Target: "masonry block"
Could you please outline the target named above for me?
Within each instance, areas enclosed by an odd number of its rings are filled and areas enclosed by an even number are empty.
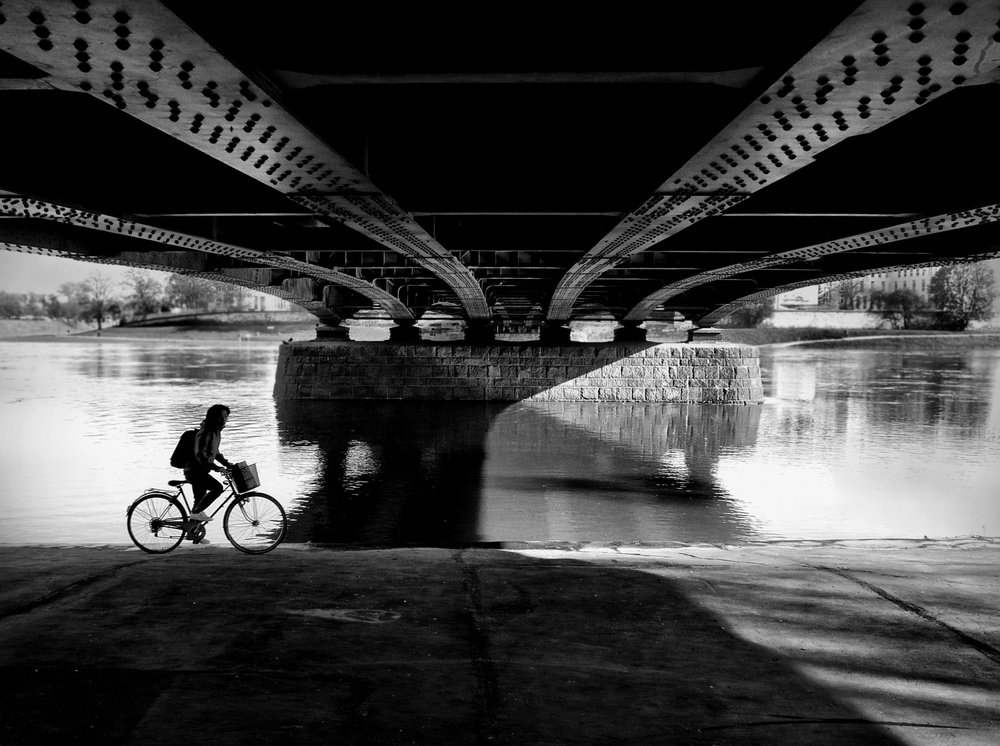
[[[335,339],[286,344],[280,347],[274,391],[275,398],[321,399],[520,400],[591,402],[595,401],[757,403],[763,400],[757,349],[723,343],[706,345],[622,343],[547,346],[539,344],[454,345],[387,342],[366,343]]]

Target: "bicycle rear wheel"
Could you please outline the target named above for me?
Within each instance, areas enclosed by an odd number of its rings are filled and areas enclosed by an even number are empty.
[[[251,554],[261,554],[271,551],[284,539],[287,529],[287,519],[283,508],[276,499],[263,493],[252,492],[237,496],[226,510],[223,521],[224,532],[229,541],[239,550]]]
[[[141,550],[151,553],[166,553],[176,548],[184,538],[185,532],[183,526],[185,518],[184,511],[172,495],[165,493],[151,493],[140,498],[129,507],[127,514],[127,526],[130,537]]]

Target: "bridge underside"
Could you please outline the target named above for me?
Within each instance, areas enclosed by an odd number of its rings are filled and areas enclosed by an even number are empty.
[[[990,2],[846,2],[775,4],[688,4],[655,21],[625,12],[566,15],[517,8],[464,10],[462,15],[297,2],[252,6],[225,3],[4,0],[0,7],[0,133],[5,149],[0,181],[0,247],[169,270],[243,284],[294,300],[332,326],[342,320],[383,317],[405,327],[433,312],[487,332],[561,327],[570,320],[601,316],[629,325],[677,314],[705,326],[744,302],[803,285],[882,269],[982,259],[1000,254],[1000,164],[995,115],[1000,98],[1000,3]]]

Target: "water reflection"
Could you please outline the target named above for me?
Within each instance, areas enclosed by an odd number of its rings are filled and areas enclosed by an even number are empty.
[[[376,545],[448,545],[476,540],[486,436],[491,422],[504,405],[491,403],[383,402],[311,402],[285,401],[276,408],[279,441],[315,447],[317,476],[310,491],[291,509],[289,540]]]
[[[547,540],[638,541],[725,541],[747,536],[748,520],[717,482],[714,472],[721,456],[754,444],[761,408],[683,405],[536,403],[504,404],[392,402],[286,402],[278,406],[279,437],[286,442],[314,445],[319,455],[315,487],[293,510],[292,540],[342,543],[451,545],[487,541]]]
[[[1000,433],[1000,352],[939,353],[788,348],[761,352],[767,402],[759,407],[559,403],[275,402],[271,394],[278,350],[233,342],[210,345],[111,341],[96,343],[0,343],[0,505],[7,520],[0,524],[0,542],[125,542],[124,507],[144,489],[178,476],[166,463],[179,432],[201,420],[208,405],[221,400],[233,408],[223,445],[227,457],[257,462],[264,489],[281,500],[293,518],[290,540],[381,545],[406,544],[444,545],[517,540],[738,542],[753,539],[845,538],[1000,535],[1000,474],[995,465]]]

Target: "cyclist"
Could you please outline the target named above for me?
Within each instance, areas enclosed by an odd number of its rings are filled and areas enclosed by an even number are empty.
[[[228,469],[233,466],[219,451],[222,431],[228,422],[230,411],[228,406],[221,404],[215,404],[208,409],[205,418],[196,434],[194,452],[184,469],[184,477],[192,486],[194,497],[191,519],[206,522],[213,520],[205,511],[222,493],[224,489],[223,485],[211,475],[212,471],[225,471],[215,465],[216,460]],[[211,543],[204,538],[198,543],[205,544]]]

